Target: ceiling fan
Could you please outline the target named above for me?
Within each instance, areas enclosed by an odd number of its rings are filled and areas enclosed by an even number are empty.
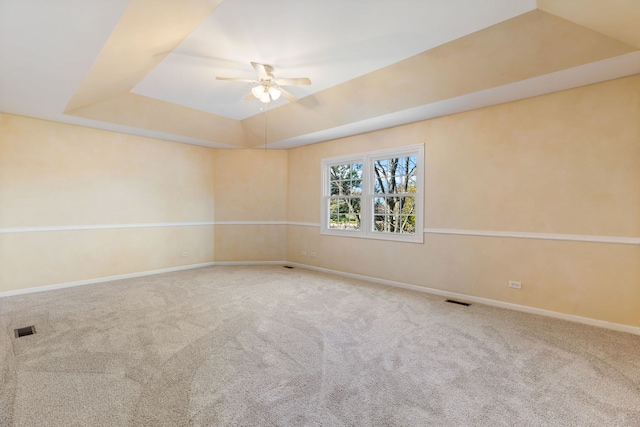
[[[255,80],[226,77],[216,77],[217,80],[233,81],[251,83],[257,83],[257,86],[253,87],[250,93],[244,99],[249,100],[258,99],[262,102],[266,103],[279,99],[280,95],[284,96],[288,101],[293,102],[297,101],[296,97],[286,90],[281,86],[304,85],[311,85],[310,78],[276,78],[273,73],[273,67],[269,65],[251,62],[251,64],[257,73],[259,79]]]

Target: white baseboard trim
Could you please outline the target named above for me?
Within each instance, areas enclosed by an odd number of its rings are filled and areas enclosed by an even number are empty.
[[[288,221],[215,221],[212,225],[289,225]]]
[[[214,262],[213,265],[220,266],[240,266],[247,265],[245,266],[262,265],[289,265],[288,261],[225,261],[221,262]]]
[[[287,261],[229,261],[227,262],[211,262],[188,265],[140,272],[89,279],[78,281],[54,284],[2,292],[0,292],[0,298],[33,293],[60,289],[91,284],[107,282],[112,281],[153,275],[184,270],[192,269],[211,266],[224,265],[231,265],[235,266],[248,265],[288,265]]]
[[[109,276],[91,279],[48,285],[15,290],[10,291],[0,292],[0,298],[33,293],[60,289],[72,287],[92,284],[112,281],[146,276],[198,268],[205,267],[214,265],[216,263],[210,262],[203,263],[153,270],[119,275]]]
[[[293,262],[289,262],[288,265],[337,275],[376,283],[401,288],[423,292],[464,301],[482,304],[495,307],[502,308],[564,320],[607,329],[634,334],[635,335],[640,335],[640,327],[614,323],[537,308],[510,303],[446,291],[378,278],[334,270],[303,264]]]
[[[9,291],[0,292],[0,298],[79,286],[159,274],[211,266],[220,266],[287,265],[341,276],[411,290],[428,293],[445,297],[533,314],[564,320],[612,330],[629,333],[640,336],[640,327],[614,323],[531,307],[452,292],[357,274],[345,272],[293,262],[281,261],[226,261],[224,262],[211,262],[174,267],[84,280]]]

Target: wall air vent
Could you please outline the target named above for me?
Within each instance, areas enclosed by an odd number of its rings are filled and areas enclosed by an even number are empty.
[[[19,338],[25,336],[32,335],[36,333],[35,326],[30,326],[26,327],[14,329],[15,337],[15,338]]]
[[[459,301],[448,299],[444,301],[448,303],[456,304],[464,306],[469,306],[472,304]]]

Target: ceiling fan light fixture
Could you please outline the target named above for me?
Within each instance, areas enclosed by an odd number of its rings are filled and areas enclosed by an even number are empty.
[[[263,92],[259,98],[261,102],[266,103],[270,102],[271,100],[269,94],[270,93],[266,91],[264,92]]]
[[[264,88],[262,85],[258,85],[258,86],[252,88],[252,94],[257,98],[261,98],[261,97],[265,92]]]
[[[270,94],[272,99],[275,101],[280,98],[281,92],[276,88],[272,87],[270,88],[269,89],[269,94]]]
[[[296,102],[297,98],[281,86],[304,85],[311,85],[310,78],[291,78],[277,79],[273,73],[273,67],[269,65],[251,62],[252,66],[257,73],[257,79],[252,80],[243,78],[221,77],[216,77],[217,80],[236,81],[246,83],[253,83],[258,85],[251,88],[251,93],[244,97],[245,100],[253,100],[257,99],[264,103],[268,103],[272,101],[277,101],[282,95],[288,102]]]

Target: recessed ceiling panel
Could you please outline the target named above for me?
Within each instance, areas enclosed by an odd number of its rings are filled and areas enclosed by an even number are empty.
[[[255,74],[250,61],[273,65],[275,77],[310,77],[312,86],[286,87],[292,94],[300,98],[357,77],[536,8],[535,0],[399,0],[391,2],[386,0],[302,2],[298,0],[226,0],[188,37],[133,89],[134,93],[236,119],[242,119],[259,113],[265,105],[256,100],[247,101],[242,98],[250,92],[251,84],[216,80],[216,76],[254,79]],[[267,106],[271,108],[288,102],[282,99]]]

